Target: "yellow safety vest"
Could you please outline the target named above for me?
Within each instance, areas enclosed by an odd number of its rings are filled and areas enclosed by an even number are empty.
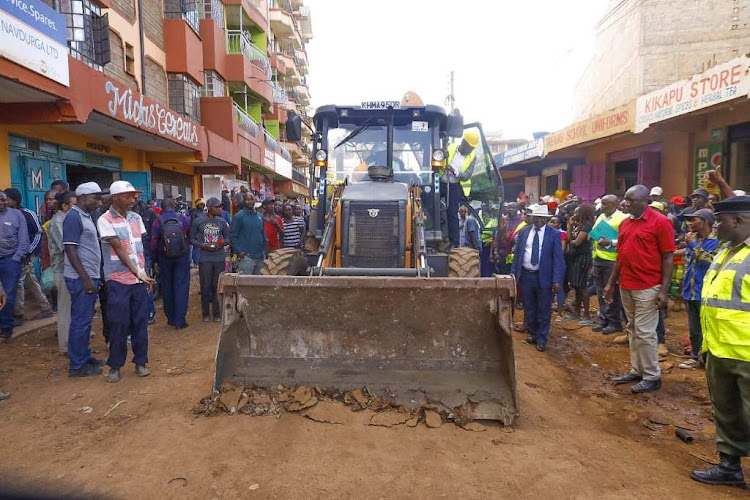
[[[617,257],[617,252],[615,247],[600,247],[594,240],[593,245],[593,257],[612,262],[616,261]],[[601,221],[605,221],[616,230],[619,230],[620,223],[628,217],[628,215],[624,214],[617,209],[609,218],[603,213],[597,218],[593,227],[596,227]]]
[[[472,150],[469,154],[465,156],[464,161],[459,172],[464,172],[468,170],[475,156],[475,150]],[[449,166],[453,160],[458,147],[458,143],[453,143],[447,147],[448,154],[446,166]],[[471,178],[460,181],[464,196],[468,198],[471,191]],[[445,170],[445,166],[438,171],[439,177],[442,177]]]
[[[515,245],[512,241],[511,250],[506,260],[506,264],[512,264],[514,260],[514,253]],[[522,222],[518,224],[514,233],[514,237],[519,234],[522,229],[528,225],[524,219]]]
[[[482,242],[486,244],[490,243],[494,240],[496,229],[498,225],[496,218],[491,218],[484,227],[481,232],[481,238]]]
[[[716,357],[733,359],[750,362],[750,246],[744,244],[724,265],[731,249],[724,249],[716,256],[705,276],[702,291],[701,321],[703,332],[702,352],[710,351]]]

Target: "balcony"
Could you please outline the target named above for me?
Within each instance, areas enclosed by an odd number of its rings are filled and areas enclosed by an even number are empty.
[[[269,11],[269,21],[271,28],[276,36],[282,39],[294,37],[295,27],[295,23],[292,14],[287,10],[276,8],[271,8]]]
[[[270,64],[268,59],[264,53],[250,41],[250,37],[245,32],[237,30],[227,30],[227,52],[230,54],[240,54],[254,66],[265,74],[267,79],[270,74]]]
[[[264,138],[266,146],[266,148],[271,150],[275,152],[278,151],[278,143],[276,139],[264,129],[263,130],[264,134]]]
[[[292,161],[291,155],[287,148],[282,145],[279,145],[279,154],[286,160],[290,162]]]
[[[289,100],[285,90],[279,83],[274,81],[268,82],[272,89],[273,95],[273,102],[280,105],[281,107],[286,108],[288,106]]]
[[[310,99],[309,92],[306,86],[302,85],[295,86],[296,94],[298,97],[298,101],[305,106],[309,105],[310,101],[308,100]]]
[[[259,124],[249,115],[236,103],[234,103],[234,114],[235,120],[240,128],[253,137],[258,138],[260,129]],[[264,134],[266,133],[264,129]]]
[[[292,180],[300,183],[304,185],[308,184],[307,183],[307,177],[296,168],[293,168],[292,173]]]

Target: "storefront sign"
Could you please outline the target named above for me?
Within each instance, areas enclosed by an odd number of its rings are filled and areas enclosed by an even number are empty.
[[[263,166],[271,170],[275,170],[275,158],[276,154],[273,150],[266,148],[264,151]]]
[[[539,138],[541,139],[534,140],[505,152],[503,156],[503,166],[507,166],[516,163],[537,158],[542,158],[545,153],[545,147],[544,138]]]
[[[196,124],[184,117],[179,115],[146,97],[135,93],[130,88],[121,88],[110,81],[106,81],[105,91],[109,98],[107,106],[110,115],[117,119],[129,122],[138,127],[171,140],[188,144],[194,147],[199,147],[198,129]]]
[[[544,136],[545,148],[547,153],[594,140],[633,130],[635,123],[635,102],[630,103],[580,122],[575,123],[559,131]]]
[[[0,55],[65,86],[69,86],[68,50],[65,18],[60,14],[39,0],[0,0]]]
[[[687,80],[683,80],[638,98],[636,106],[636,132],[640,132],[654,123],[685,114],[737,98],[747,96],[750,89],[750,78],[747,74],[750,58],[743,56],[712,68],[704,73],[698,74]]]
[[[723,154],[723,143],[705,143],[696,146],[695,155],[694,182],[694,188],[704,188],[710,193],[719,194],[720,191],[718,186],[707,179],[707,173],[712,170],[715,170],[717,166],[721,165]]]
[[[288,179],[292,179],[292,163],[285,159],[280,155],[276,153],[275,156],[275,172],[283,176]]]

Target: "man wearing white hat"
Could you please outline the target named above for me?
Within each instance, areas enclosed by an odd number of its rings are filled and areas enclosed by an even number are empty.
[[[133,211],[137,191],[129,181],[114,181],[110,188],[112,206],[100,216],[97,223],[101,240],[108,299],[107,304],[107,314],[110,326],[109,356],[107,362],[110,369],[106,377],[107,382],[118,382],[121,378],[120,370],[125,363],[127,355],[127,339],[130,335],[136,374],[141,377],[149,376],[150,372],[146,365],[148,361],[148,293],[154,281],[146,274],[143,241],[146,231],[141,217]]]
[[[91,325],[94,314],[100,280],[101,253],[97,230],[90,214],[101,206],[100,198],[102,191],[96,182],[87,182],[78,186],[75,191],[76,203],[68,212],[62,224],[63,231],[62,238],[64,249],[64,265],[63,274],[66,288],[70,295],[70,316],[67,351],[69,359],[69,376],[78,378],[102,374],[103,362],[92,356],[90,348]]]
[[[663,189],[659,186],[654,186],[650,191],[650,198],[652,202],[663,202],[662,198],[663,194]]]
[[[531,214],[532,224],[523,228],[519,235],[515,246],[513,263],[511,272],[519,283],[523,300],[525,317],[529,333],[528,343],[535,344],[538,351],[543,352],[546,348],[552,313],[552,302],[563,283],[565,273],[560,232],[547,224],[551,216],[545,205],[535,206]]]

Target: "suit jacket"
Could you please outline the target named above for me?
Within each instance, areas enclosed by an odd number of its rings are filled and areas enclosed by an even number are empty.
[[[539,265],[539,283],[541,287],[550,287],[554,284],[562,285],[564,281],[565,271],[565,266],[562,249],[561,236],[559,231],[548,226],[545,229]],[[530,225],[523,228],[519,234],[514,250],[514,257],[511,272],[519,281],[522,270],[523,258],[526,242],[534,226]]]

